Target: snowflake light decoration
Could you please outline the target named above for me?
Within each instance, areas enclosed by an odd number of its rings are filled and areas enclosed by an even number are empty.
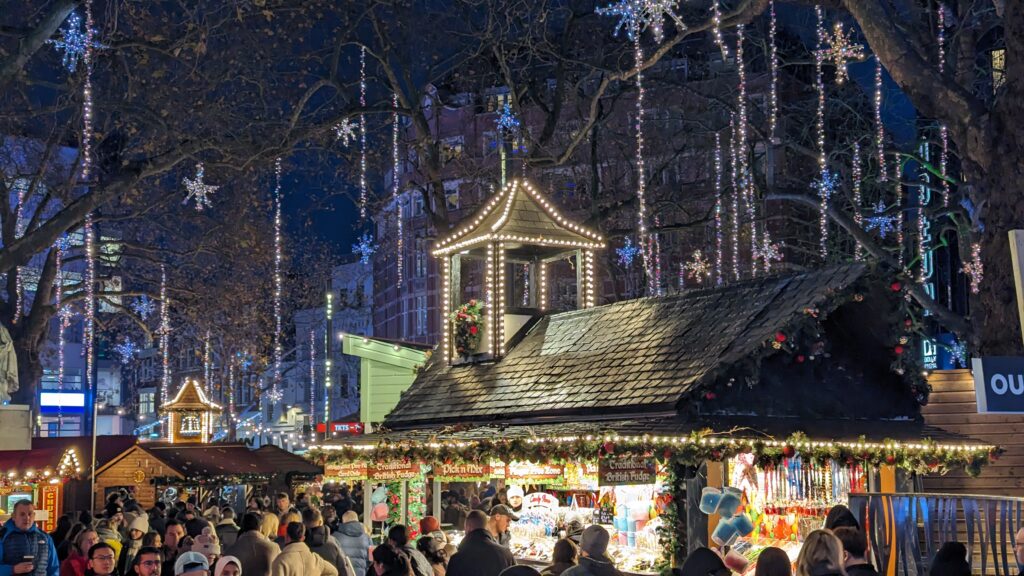
[[[187,204],[190,199],[195,198],[196,202],[196,210],[201,211],[207,207],[213,206],[208,196],[214,192],[220,187],[204,183],[204,167],[201,162],[196,165],[196,174],[195,179],[184,178],[183,182],[187,189],[188,194],[181,204]]]
[[[619,263],[624,267],[629,267],[640,252],[640,246],[634,245],[631,238],[627,236],[622,247],[616,249]]]
[[[781,251],[782,246],[778,243],[774,243],[766,234],[761,241],[755,248],[755,257],[766,262],[781,261],[783,260],[783,255]]]
[[[347,147],[356,137],[356,132],[358,125],[350,119],[345,119],[334,127],[336,138],[341,141],[342,145]]]
[[[962,368],[967,367],[967,354],[966,345],[957,339],[950,347],[949,351],[951,359],[955,366]]]
[[[496,122],[497,130],[505,137],[515,136],[519,132],[521,125],[520,121],[512,111],[508,102],[505,102],[503,109]]]
[[[836,80],[837,84],[843,84],[848,77],[847,64],[852,61],[859,61],[865,59],[864,45],[854,43],[851,37],[853,33],[844,31],[842,23],[838,21],[834,25],[832,33],[826,35],[829,47],[821,51],[822,58],[832,61],[836,68]]]
[[[155,302],[146,295],[144,294],[140,297],[135,299],[131,306],[133,311],[144,321],[155,311]]]
[[[58,40],[47,40],[47,43],[52,44],[59,50],[63,51],[62,65],[71,73],[75,72],[79,60],[83,58],[88,48],[103,49],[108,47],[95,41],[89,41],[89,35],[82,25],[82,18],[76,13],[72,11],[65,26],[61,31],[62,37]]]
[[[595,10],[598,15],[616,16],[620,18],[613,33],[617,36],[621,30],[625,30],[628,37],[631,41],[635,41],[641,32],[650,28],[656,42],[660,44],[664,38],[663,22],[666,17],[671,18],[681,30],[686,28],[682,20],[674,11],[679,0],[619,0],[614,4]]]
[[[981,257],[981,244],[976,242],[972,244],[971,251],[972,257],[970,262],[963,263],[962,270],[970,279],[970,290],[972,294],[978,294],[980,291],[980,285],[983,279],[984,273],[984,266]]]
[[[827,170],[823,170],[819,178],[813,182],[811,187],[818,193],[819,197],[826,198],[830,198],[834,193],[839,184],[839,179],[838,175],[826,169]]]
[[[69,326],[70,322],[74,315],[74,312],[71,306],[67,304],[63,304],[60,308],[57,313],[58,316],[65,327]]]
[[[70,235],[66,234],[62,234],[56,241],[55,246],[57,250],[63,253],[67,252],[71,246],[71,240]]]
[[[698,283],[702,283],[705,278],[710,278],[712,274],[713,266],[709,259],[705,257],[700,249],[694,251],[691,260],[685,264],[685,268],[689,273]]]
[[[874,230],[878,230],[880,237],[884,239],[890,233],[895,231],[897,218],[898,217],[885,214],[887,208],[881,200],[874,207],[874,215],[864,219],[864,229],[869,232]]]
[[[352,249],[353,253],[360,254],[360,263],[367,264],[372,254],[376,252],[377,247],[373,242],[372,237],[368,234],[363,234],[359,239],[357,243],[352,245]]]
[[[128,339],[115,346],[114,350],[120,359],[122,365],[127,365],[133,360],[138,352],[138,348],[134,342]]]

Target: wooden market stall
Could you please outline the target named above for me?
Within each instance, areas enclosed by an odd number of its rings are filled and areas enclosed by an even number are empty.
[[[905,354],[907,339],[898,290],[881,289],[858,264],[594,307],[594,251],[602,238],[567,220],[527,184],[513,181],[452,237],[439,241],[434,253],[443,259],[446,330],[439,348],[382,424],[383,433],[356,441],[328,443],[313,455],[338,471],[398,470],[432,480],[436,515],[442,479],[492,480],[534,491],[545,510],[528,510],[525,521],[513,526],[513,549],[519,556],[542,562],[558,534],[569,531],[569,518],[608,525],[620,569],[647,574],[715,537],[733,543],[726,525],[698,510],[705,487],[737,487],[754,526],[744,542],[752,558],[763,545],[786,542],[794,556],[802,533],[823,518],[826,507],[846,501],[851,493],[894,488],[897,470],[938,473],[957,468],[976,474],[999,449],[925,425],[919,411],[929,389],[912,354]],[[549,270],[568,257],[576,263],[576,310],[549,315]],[[462,270],[474,257],[483,263],[483,287],[468,284]]]

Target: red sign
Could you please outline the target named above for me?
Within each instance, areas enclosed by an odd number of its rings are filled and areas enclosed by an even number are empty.
[[[491,467],[487,464],[464,463],[465,464],[437,464],[434,469],[437,479],[441,480],[456,481],[485,481],[489,479],[491,475]]]
[[[560,465],[537,464],[526,462],[513,462],[506,465],[506,480],[523,480],[532,481],[553,480],[560,479],[563,475],[563,467]]]
[[[49,512],[47,519],[42,522],[42,530],[45,532],[53,532],[56,528],[57,521],[62,512],[61,484],[41,484],[40,491],[41,508]]]
[[[368,465],[364,462],[351,462],[342,464],[329,464],[324,466],[324,476],[329,479],[352,480],[364,480],[368,478]]]
[[[353,435],[363,434],[364,430],[364,424],[360,422],[332,422],[330,426],[330,431],[332,434]],[[327,429],[326,423],[321,422],[316,424],[316,431],[319,433],[324,433]]]
[[[413,479],[420,475],[420,463],[416,462],[402,461],[396,461],[392,462],[383,462],[372,464],[369,468],[369,479],[383,481],[408,480]]]

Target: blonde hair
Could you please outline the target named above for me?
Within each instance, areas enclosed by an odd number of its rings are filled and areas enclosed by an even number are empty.
[[[797,559],[796,576],[812,576],[816,573],[821,574],[823,569],[835,574],[845,574],[843,558],[843,549],[841,541],[828,529],[819,529],[811,532],[805,540]]]
[[[280,523],[286,526],[291,522],[295,522],[302,523],[302,518],[300,513],[292,511],[285,514],[282,519]]]
[[[272,539],[277,538],[279,526],[279,519],[274,513],[264,513],[260,525],[260,533]]]

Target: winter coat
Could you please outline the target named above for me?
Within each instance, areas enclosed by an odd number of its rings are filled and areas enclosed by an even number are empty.
[[[356,520],[342,524],[332,536],[349,559],[357,575],[364,575],[370,565],[369,549],[372,543],[362,524]]]
[[[847,576],[879,576],[879,574],[875,568],[869,563],[863,563],[865,564],[860,564],[849,566],[845,569]]]
[[[129,574],[131,570],[131,565],[141,546],[142,539],[137,540],[130,540],[123,546],[116,565],[116,571],[120,574]]]
[[[236,556],[242,564],[242,573],[246,576],[269,576],[271,572],[271,564],[280,553],[280,547],[256,530],[240,533],[235,543],[224,550],[225,555]]]
[[[319,527],[310,528],[307,532],[305,541],[312,552],[316,554],[335,567],[341,576],[357,576],[354,568],[336,541],[330,537],[328,530],[324,525]]]
[[[418,550],[411,544],[407,544],[402,550],[411,560],[414,576],[433,576],[434,571],[428,559]]]
[[[503,569],[516,564],[510,551],[496,543],[494,539],[486,529],[477,529],[467,534],[461,542],[458,548],[458,552],[451,557],[447,569],[447,576],[498,576]]]
[[[339,576],[338,570],[331,564],[312,552],[304,542],[293,542],[286,545],[284,549],[273,561],[271,571],[271,576]],[[243,574],[247,575],[243,568]]]
[[[621,572],[617,570],[612,562],[607,558],[597,559],[589,557],[580,557],[578,565],[563,572],[561,576],[622,576]]]
[[[215,528],[216,533],[222,548],[230,546],[236,542],[240,530],[233,520],[222,520]]]
[[[51,537],[34,524],[25,532],[16,527],[13,519],[9,519],[3,526],[0,538],[0,576],[10,576],[13,572],[13,566],[22,562],[25,556],[30,555],[34,557],[33,561],[35,568],[29,576],[59,576],[59,563],[56,548]]]
[[[577,565],[576,564],[570,563],[555,563],[544,568],[541,572],[542,576],[560,576],[569,569]]]
[[[59,576],[85,576],[88,564],[88,558],[81,555],[75,548],[71,553],[60,565]]]

